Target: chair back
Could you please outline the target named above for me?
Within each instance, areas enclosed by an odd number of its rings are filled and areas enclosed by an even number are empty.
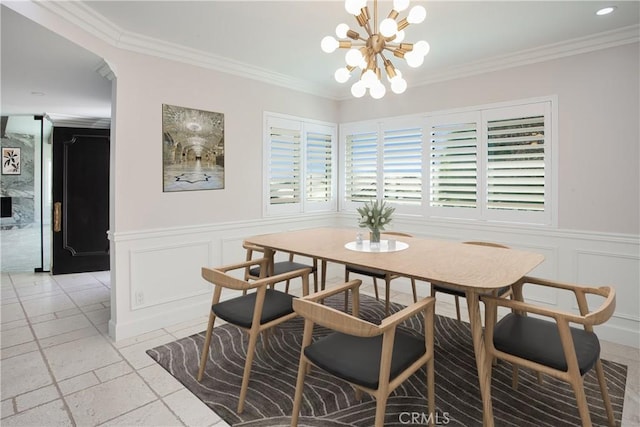
[[[300,298],[293,300],[293,307],[295,312],[306,320],[338,332],[356,336],[367,337],[375,336],[381,334],[376,325],[370,323],[350,315],[346,313],[316,302]]]

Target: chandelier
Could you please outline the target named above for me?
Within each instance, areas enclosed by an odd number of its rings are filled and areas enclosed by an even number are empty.
[[[386,94],[386,88],[381,79],[383,69],[393,93],[400,94],[406,90],[407,84],[401,73],[385,55],[387,51],[397,58],[405,60],[408,66],[416,68],[422,65],[431,47],[426,41],[419,41],[414,44],[404,42],[404,29],[411,24],[418,24],[424,21],[427,12],[423,6],[414,6],[405,18],[398,20],[400,13],[409,8],[409,0],[393,0],[393,8],[387,17],[378,24],[377,0],[374,0],[373,25],[366,0],[345,0],[345,10],[355,16],[357,23],[367,32],[367,38],[362,37],[359,33],[349,28],[347,24],[341,23],[336,28],[336,34],[339,40],[331,36],[322,38],[321,47],[324,52],[331,53],[339,48],[348,49],[345,56],[346,66],[338,69],[333,77],[341,84],[348,81],[353,71],[357,69],[361,70],[359,80],[354,83],[351,88],[352,95],[357,98],[363,97],[367,90],[374,99],[380,99]]]

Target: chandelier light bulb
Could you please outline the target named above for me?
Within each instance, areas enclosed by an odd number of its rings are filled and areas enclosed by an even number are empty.
[[[425,56],[429,53],[430,49],[430,45],[426,41],[422,40],[414,44],[413,49],[413,51],[417,52],[423,56]]]
[[[362,8],[366,6],[366,0],[345,0],[345,10],[349,13],[353,15],[359,15]]]
[[[377,81],[377,84],[375,84],[371,87],[369,91],[372,98],[377,99],[381,99],[386,93],[386,89],[384,85],[379,81]]]
[[[424,60],[424,56],[419,53],[414,51],[410,51],[405,54],[404,57],[409,67],[414,68],[420,67],[423,64]]]
[[[341,67],[343,68],[339,68],[334,74],[334,77],[336,81],[340,83],[344,83],[349,80],[350,76],[350,72],[349,71],[346,67]]]
[[[363,59],[362,53],[357,49],[350,49],[345,55],[345,59],[346,63],[350,66],[357,66],[360,64]]]
[[[360,80],[364,85],[367,88],[372,88],[378,81],[376,73],[372,70],[370,69],[365,71],[362,75]]]
[[[396,36],[394,40],[392,41],[395,43],[401,43],[404,41],[405,35],[405,31],[403,30],[396,32]]]
[[[394,36],[397,32],[398,28],[397,22],[393,19],[389,18],[385,18],[380,24],[379,28],[380,34],[384,36],[385,37],[390,37]]]
[[[399,12],[406,10],[409,6],[410,0],[394,0],[393,3],[393,9]]]
[[[326,53],[331,53],[335,51],[339,46],[339,42],[333,37],[331,36],[327,36],[322,39],[321,44],[321,49]]]
[[[407,87],[407,82],[402,77],[398,76],[397,76],[392,79],[391,80],[391,90],[396,94],[400,94],[404,93]]]
[[[426,10],[424,7],[420,6],[414,6],[410,11],[408,16],[407,17],[407,21],[411,24],[417,24],[421,23],[425,20],[426,16]]]
[[[337,37],[342,39],[347,38],[347,33],[349,29],[348,25],[344,23],[342,23],[337,26],[335,31],[337,36]]]
[[[362,82],[358,81],[352,85],[351,90],[352,95],[357,98],[360,98],[364,96],[366,92],[366,88]]]

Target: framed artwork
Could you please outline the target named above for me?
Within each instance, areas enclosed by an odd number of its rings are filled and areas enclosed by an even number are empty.
[[[20,148],[2,147],[2,175],[21,175],[21,159]]]
[[[169,192],[224,189],[224,114],[164,104],[162,108],[163,156],[163,192]]]

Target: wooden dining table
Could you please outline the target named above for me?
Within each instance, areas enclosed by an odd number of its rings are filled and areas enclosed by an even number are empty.
[[[491,396],[490,358],[485,353],[480,307],[480,296],[493,290],[512,285],[544,261],[544,255],[518,250],[474,245],[426,238],[393,236],[397,241],[408,245],[396,245],[396,251],[384,251],[384,240],[383,251],[354,250],[355,229],[333,228],[326,227],[283,232],[253,236],[244,240],[249,243],[264,247],[266,256],[273,258],[274,251],[282,251],[319,259],[322,264],[321,278],[324,286],[327,262],[353,265],[381,270],[419,280],[452,286],[463,290],[466,296],[480,389],[483,405],[483,426],[494,426]]]

